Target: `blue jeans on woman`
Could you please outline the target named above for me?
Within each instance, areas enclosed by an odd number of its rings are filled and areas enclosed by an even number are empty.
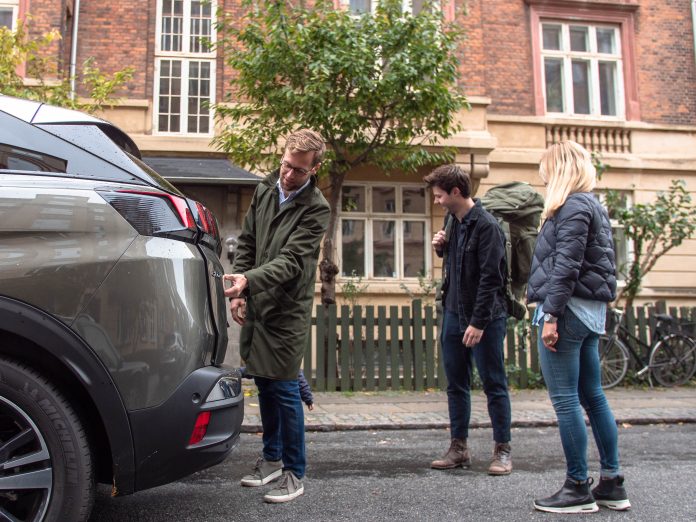
[[[555,353],[545,347],[541,338],[543,322],[539,325],[538,347],[541,369],[558,421],[560,434],[567,465],[567,477],[577,481],[583,481],[588,479],[587,450],[587,432],[582,407],[587,413],[600,457],[601,477],[612,478],[619,474],[618,433],[615,419],[601,387],[601,374],[598,350],[599,335],[591,331],[567,306],[564,315],[558,318],[557,328],[558,336]]]
[[[259,392],[258,399],[263,431],[263,458],[268,461],[283,461],[283,470],[290,470],[297,478],[302,479],[305,473],[306,460],[305,455],[305,433],[303,405],[300,397],[298,380],[276,380],[259,377],[254,377]]]
[[[471,412],[471,401],[470,394],[474,359],[487,398],[488,412],[492,423],[495,443],[510,443],[511,410],[504,361],[503,343],[506,331],[506,321],[504,317],[491,321],[485,328],[480,342],[472,348],[465,347],[462,341],[464,333],[460,328],[458,314],[445,309],[444,313],[441,340],[442,344],[444,368],[448,382],[447,390],[451,437],[459,439],[467,439]]]

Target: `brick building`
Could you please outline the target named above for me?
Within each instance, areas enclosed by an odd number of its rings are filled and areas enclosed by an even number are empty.
[[[568,137],[602,154],[610,169],[601,180],[600,189],[621,189],[629,203],[649,201],[674,178],[685,178],[689,190],[696,193],[696,71],[694,30],[696,1],[686,0],[442,0],[444,14],[464,28],[467,35],[461,46],[460,82],[473,108],[459,115],[465,129],[442,144],[457,147],[457,159],[478,183],[479,195],[496,183],[525,179],[542,190],[536,171],[539,158],[548,143]],[[56,28],[64,38],[54,45],[55,58],[64,71],[92,56],[103,71],[114,71],[130,65],[136,70],[119,106],[103,114],[131,135],[151,163],[190,195],[205,202],[218,216],[224,236],[237,233],[257,177],[232,165],[209,144],[214,134],[213,119],[205,104],[222,100],[231,72],[219,57],[197,43],[196,35],[215,37],[214,20],[215,6],[191,0],[124,0],[112,3],[71,0],[0,0],[0,23],[10,26],[30,13],[33,34]],[[344,191],[363,204],[342,212],[336,244],[342,274],[361,273],[372,303],[383,304],[406,298],[402,285],[418,290],[417,274],[421,271],[439,277],[439,261],[430,250],[431,233],[441,225],[441,209],[434,208],[418,177],[395,174],[387,179],[370,168],[350,173]],[[668,299],[671,304],[696,304],[696,238],[664,257],[645,280],[641,300]],[[375,0],[335,0],[337,8],[361,11],[373,8]],[[240,0],[217,0],[228,13],[240,12]],[[616,228],[619,259],[630,248]],[[418,9],[423,1],[403,0],[406,7]]]

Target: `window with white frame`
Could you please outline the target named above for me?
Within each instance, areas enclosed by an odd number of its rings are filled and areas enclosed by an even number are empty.
[[[0,2],[0,27],[5,27],[12,31],[16,29],[16,26],[18,15],[19,0],[5,0]]]
[[[542,73],[546,110],[547,114],[617,118],[621,119],[625,117],[621,44],[620,31],[617,26],[549,21],[542,21],[540,25]]]
[[[179,134],[210,135],[213,131],[213,117],[211,106],[214,102],[215,86],[215,52],[210,46],[215,40],[214,16],[216,5],[215,1],[177,0],[159,0],[157,6],[157,26],[154,94],[155,98],[154,129],[156,133]]]
[[[428,199],[424,188],[418,185],[398,184],[347,184],[342,188],[338,244],[341,276],[355,276],[393,279],[416,278],[429,272],[430,267],[428,232]]]
[[[617,272],[617,279],[624,281],[627,275],[626,271],[628,267],[629,257],[633,251],[633,247],[632,242],[627,239],[623,225],[618,221],[615,209],[607,208],[612,228],[612,236],[614,244]],[[623,208],[629,208],[632,204],[632,194],[628,191],[612,191],[618,195],[618,204]],[[606,202],[607,190],[601,189],[595,189],[594,193],[601,203],[606,207]]]
[[[340,0],[342,6],[347,9],[353,14],[358,15],[370,12],[374,12],[380,0]],[[426,3],[426,0],[402,0],[402,6],[404,11],[418,14],[423,8]]]

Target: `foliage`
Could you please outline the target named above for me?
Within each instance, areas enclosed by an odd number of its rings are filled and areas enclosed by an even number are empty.
[[[609,164],[604,163],[602,153],[598,151],[592,151],[591,154],[592,162],[596,170],[596,174],[598,182],[602,178],[603,174],[610,168]]]
[[[427,276],[422,273],[418,273],[418,280],[419,290],[414,291],[407,287],[405,283],[400,283],[400,288],[405,291],[412,300],[421,299],[424,306],[434,306],[436,293],[439,283],[440,285],[441,280],[432,278],[428,275]]]
[[[29,36],[25,24],[19,21],[15,32],[0,26],[0,90],[3,94],[45,102],[50,104],[84,111],[92,113],[115,103],[114,93],[132,78],[134,69],[129,66],[108,77],[95,66],[94,59],[90,58],[84,62],[82,70],[82,83],[87,89],[91,99],[89,103],[83,103],[71,97],[70,78],[61,77],[56,63],[49,50],[52,44],[62,37],[56,29],[35,38]],[[32,80],[31,84],[26,84],[24,78],[16,72],[23,64],[26,68],[26,76]]]
[[[628,208],[622,207],[621,194],[611,190],[607,195],[607,206],[623,227],[626,238],[632,241],[633,247],[626,272],[626,284],[617,297],[617,301],[625,297],[625,308],[632,306],[635,297],[639,291],[644,277],[654,266],[658,259],[687,239],[693,237],[696,230],[696,208],[683,180],[672,180],[670,189],[665,192],[658,192],[657,197],[653,203],[638,203]]]
[[[362,276],[356,274],[356,270],[353,270],[350,277],[346,278],[345,282],[341,284],[341,290],[343,297],[348,305],[351,307],[351,316],[354,308],[358,303],[359,299],[367,290],[370,284],[362,282]]]
[[[451,161],[452,150],[439,152],[426,148],[460,129],[454,115],[468,104],[456,88],[458,63],[454,51],[461,35],[457,28],[445,25],[439,9],[424,9],[416,16],[402,12],[402,0],[382,0],[375,12],[356,17],[335,7],[331,0],[318,0],[311,9],[278,0],[246,0],[246,17],[241,20],[218,13],[218,45],[223,47],[226,62],[235,72],[231,80],[232,91],[227,103],[215,106],[222,130],[214,142],[237,162],[250,168],[275,167],[280,139],[296,127],[310,127],[321,133],[330,147],[320,174],[328,176],[329,201],[333,210],[323,247],[322,274],[322,296],[325,303],[334,302],[335,276],[323,274],[335,267],[334,239],[341,188],[349,170],[365,164],[376,165],[387,173],[397,171],[414,172],[421,166]]]

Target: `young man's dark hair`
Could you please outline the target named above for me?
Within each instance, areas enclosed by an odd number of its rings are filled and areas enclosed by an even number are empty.
[[[423,178],[428,188],[436,186],[450,194],[454,187],[459,188],[461,195],[466,198],[471,197],[471,182],[469,176],[464,172],[462,168],[455,164],[443,165],[435,169],[428,175]]]

